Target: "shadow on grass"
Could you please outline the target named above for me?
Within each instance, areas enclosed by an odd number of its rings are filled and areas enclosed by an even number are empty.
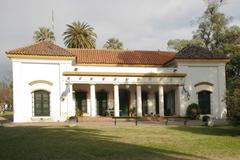
[[[236,136],[240,136],[240,127],[237,127],[229,125],[224,125],[226,126],[217,126],[210,128],[212,127],[202,126],[188,126],[186,127],[180,126],[168,128],[171,129],[186,132],[188,132],[196,134],[212,135],[219,136],[231,136],[235,137]]]
[[[75,159],[97,159],[112,160],[125,159],[123,160],[138,159],[140,160],[145,159],[155,159],[178,160],[203,159],[207,159],[207,158],[179,152],[169,150],[159,149],[148,147],[132,144],[123,143],[117,141],[120,137],[104,135],[104,131],[93,129],[85,129],[77,127],[71,127],[73,128],[65,127],[2,127],[0,130],[0,145],[1,143],[0,152],[0,158],[5,160],[10,159],[39,159],[43,160],[48,159],[55,160],[68,159],[66,160]]]

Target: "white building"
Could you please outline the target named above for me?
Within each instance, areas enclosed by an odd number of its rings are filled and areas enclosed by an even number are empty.
[[[225,86],[225,66],[228,60],[225,56],[212,54],[202,48],[196,47],[189,47],[184,49],[178,53],[158,51],[100,50],[96,49],[64,49],[50,42],[42,42],[28,46],[20,48],[7,52],[8,57],[12,59],[13,74],[14,122],[51,121],[64,121],[76,114],[76,107],[80,110],[83,116],[104,116],[108,112],[113,111],[114,116],[127,116],[134,107],[138,116],[142,116],[150,114],[185,116],[186,109],[190,103],[199,103],[202,114],[210,114],[216,118],[225,118],[226,112],[226,106],[224,102]]]

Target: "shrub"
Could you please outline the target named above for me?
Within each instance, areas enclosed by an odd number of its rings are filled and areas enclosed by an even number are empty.
[[[240,123],[240,89],[236,88],[237,89],[234,89],[227,91],[226,96],[226,101],[228,114],[227,115],[228,117],[234,124],[239,125]]]
[[[76,115],[78,116],[82,116],[82,112],[80,108],[78,107],[76,107]]]
[[[198,119],[200,114],[200,109],[198,104],[194,103],[193,103],[189,105],[186,112],[186,116],[191,119]]]

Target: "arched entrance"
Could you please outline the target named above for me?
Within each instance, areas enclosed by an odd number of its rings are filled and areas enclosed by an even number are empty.
[[[198,92],[198,102],[201,112],[201,114],[211,114],[211,100],[210,96],[211,92],[209,91],[202,91]]]
[[[130,92],[128,90],[124,89],[119,89],[119,95],[120,111],[120,116],[128,116],[129,112]]]
[[[97,115],[104,116],[106,116],[106,112],[108,103],[108,93],[106,91],[102,90],[96,93],[97,105]]]

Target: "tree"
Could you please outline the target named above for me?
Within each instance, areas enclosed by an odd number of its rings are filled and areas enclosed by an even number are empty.
[[[240,89],[238,88],[236,88],[232,90],[227,92],[226,101],[227,106],[228,114],[229,119],[235,123],[236,124],[240,124]]]
[[[202,16],[198,19],[197,24],[198,22],[198,28],[197,30],[193,32],[193,36],[192,40],[180,40],[180,41],[177,39],[173,40],[169,40],[168,44],[169,48],[172,48],[176,50],[180,50],[181,48],[185,47],[190,44],[193,45],[199,45],[209,49],[209,50],[213,50],[217,48],[222,47],[225,42],[225,35],[228,30],[227,29],[227,25],[231,19],[228,17],[223,13],[219,12],[219,8],[223,5],[224,1],[225,0],[207,0],[207,7]],[[229,29],[230,33],[228,34],[232,33],[233,29]]]
[[[118,40],[120,39],[116,38],[109,38],[104,45],[103,48],[110,49],[123,49],[123,43]]]
[[[2,82],[0,82],[0,103],[4,103],[11,104],[13,103],[13,85],[12,80],[10,83]]]
[[[181,39],[176,39],[172,40],[169,40],[168,43],[168,47],[171,49],[175,49],[173,50],[179,51],[184,48],[188,46],[189,45],[194,45],[204,47],[204,44],[202,40],[198,39],[187,40]]]
[[[225,33],[223,34],[223,38],[222,43],[226,44],[239,45],[240,43],[240,27],[236,25],[232,26],[226,29]]]
[[[70,24],[67,24],[67,28],[65,32],[63,33],[64,39],[64,44],[69,48],[95,48],[96,46],[96,38],[97,36],[95,32],[94,34],[94,28],[89,25],[86,23],[80,23],[78,20],[77,22],[73,22],[70,26]]]
[[[36,31],[35,30],[34,34],[33,38],[35,42],[48,41],[55,41],[55,37],[54,34],[49,28],[45,27],[41,27]]]
[[[198,20],[198,29],[194,32],[192,40],[171,40],[168,42],[168,46],[173,49],[178,50],[191,43],[194,39],[198,39],[203,42],[204,46],[205,47],[217,54],[220,53],[229,54],[230,62],[226,66],[227,90],[226,97],[226,101],[228,112],[228,116],[230,120],[236,121],[240,124],[240,81],[240,27],[235,25],[236,26],[227,27],[230,20],[224,13],[219,12],[219,8],[224,4],[224,0],[207,0],[208,4],[207,8],[204,12],[202,16]]]
[[[229,23],[230,19],[231,18],[226,17],[224,13],[219,12],[219,9],[222,5],[224,1],[222,0],[208,0],[208,4],[207,8],[202,16],[198,19],[198,23],[199,23],[197,31],[194,33],[193,38],[198,38],[202,40],[203,40],[204,43],[206,48],[210,49],[208,50],[213,50],[216,48],[220,47],[222,43],[221,43],[224,38],[223,35],[225,32],[227,28],[227,24]]]

